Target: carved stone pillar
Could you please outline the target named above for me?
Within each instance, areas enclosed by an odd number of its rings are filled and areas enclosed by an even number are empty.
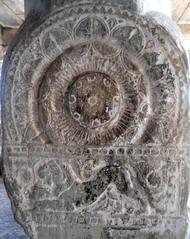
[[[7,190],[11,200],[15,217],[32,239],[40,239],[127,239],[184,239],[187,228],[187,207],[189,174],[188,163],[188,98],[187,63],[185,54],[179,42],[162,26],[150,16],[142,16],[138,11],[137,1],[122,0],[114,1],[79,1],[75,0],[58,3],[49,15],[39,21],[28,30],[27,22],[15,39],[4,63],[3,84],[3,149],[4,177]]]

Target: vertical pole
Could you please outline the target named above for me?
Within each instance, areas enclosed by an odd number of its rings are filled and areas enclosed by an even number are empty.
[[[32,11],[38,12],[43,15],[45,15],[49,13],[51,9],[51,0],[37,0],[39,1],[33,0],[24,0],[25,8],[25,16],[26,18],[28,14]]]

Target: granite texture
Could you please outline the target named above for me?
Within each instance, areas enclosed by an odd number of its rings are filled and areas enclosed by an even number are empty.
[[[184,239],[187,231],[187,202],[189,191],[188,126],[188,94],[187,61],[184,51],[165,27],[158,24],[152,17],[139,15],[135,8],[131,8],[121,2],[97,4],[101,1],[76,1],[56,9],[40,21],[35,29],[17,37],[19,40],[9,52],[4,67],[2,88],[3,92],[2,108],[3,114],[3,154],[4,176],[7,191],[11,199],[15,217],[27,232],[30,237],[36,239],[110,239]]]

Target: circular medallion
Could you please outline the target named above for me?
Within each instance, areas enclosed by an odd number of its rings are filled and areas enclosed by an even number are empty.
[[[77,59],[78,51],[73,51],[72,54],[68,53],[63,54],[54,61],[48,69],[43,79],[39,89],[39,108],[42,113],[41,123],[46,130],[47,135],[55,143],[59,137],[59,142],[77,142],[83,144],[106,144],[115,141],[129,129],[128,139],[133,137],[134,132],[130,132],[130,128],[135,123],[135,116],[139,102],[138,99],[138,93],[134,86],[135,80],[131,78],[129,74],[123,70],[119,64],[111,59],[106,59],[89,54],[85,55],[81,59]],[[68,74],[68,68],[72,70]],[[84,49],[88,49],[86,46]]]

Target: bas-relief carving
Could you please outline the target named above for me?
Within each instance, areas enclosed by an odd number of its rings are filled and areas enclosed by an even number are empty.
[[[63,8],[52,13],[31,34],[29,39],[23,39],[12,54],[9,68],[4,80],[3,120],[4,124],[4,167],[6,184],[17,220],[21,223],[31,238],[102,238],[124,239],[129,238],[164,238],[180,239],[185,238],[187,213],[186,206],[188,195],[188,178],[187,111],[187,69],[185,57],[179,49],[168,32],[148,18],[130,13],[122,6],[105,5],[100,7],[85,3]]]

